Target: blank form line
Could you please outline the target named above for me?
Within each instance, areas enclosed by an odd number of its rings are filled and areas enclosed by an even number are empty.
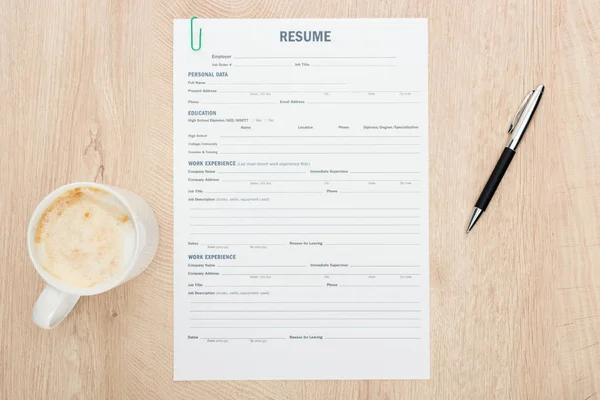
[[[288,191],[263,192],[255,192],[233,191],[228,191],[230,192],[222,191],[205,191],[202,193],[211,194],[280,194],[284,193],[295,194],[323,194],[327,192],[321,191],[302,191],[298,192]]]
[[[405,327],[395,326],[192,326],[189,328],[196,329],[315,329],[319,328],[326,329],[419,329],[421,326],[409,326]]]
[[[230,144],[221,144],[222,147],[249,146],[279,146],[283,147],[292,146],[420,146],[420,143],[410,143],[406,144],[396,143],[376,143],[372,144],[364,143],[303,143],[241,143],[232,143]]]
[[[238,56],[234,59],[395,59],[397,56]]]
[[[405,235],[419,234],[419,232],[192,232],[191,235],[205,235],[209,234],[216,235],[250,235],[248,234],[255,235],[366,235]]]
[[[217,83],[211,82],[207,82],[206,85],[267,85],[265,86],[274,85],[345,85],[345,82],[221,82]]]
[[[327,318],[190,318],[190,320],[200,320],[223,321],[237,320],[244,321],[252,321],[275,320],[309,320],[318,321],[341,320],[393,320],[397,321],[404,320],[420,320],[420,318],[331,318],[325,317]]]
[[[385,90],[367,91],[345,90],[269,90],[268,93],[421,93],[418,91],[394,90]],[[220,91],[220,93],[256,93],[256,91]]]
[[[227,207],[229,208],[190,208],[190,210],[203,210],[207,211],[218,210],[251,210],[255,211],[272,210],[420,210],[420,207],[404,208],[383,208],[385,207],[369,208],[358,207],[354,208],[321,208],[317,207],[311,208],[300,208],[302,207],[294,208],[296,207],[288,208],[233,208]]]
[[[197,227],[205,226],[224,227],[239,227],[268,226],[378,226],[376,227],[385,226],[420,226],[420,224],[193,224],[188,226]]]
[[[257,102],[252,101],[254,102],[203,102],[200,104],[205,105],[235,105],[239,104],[241,105],[260,104],[280,104],[276,102],[261,102],[255,101]]]
[[[254,276],[258,275],[281,276],[419,276],[420,273],[361,273],[333,273],[323,272],[321,273],[257,273],[250,274],[236,273],[220,273],[220,276]]]
[[[356,102],[316,102],[308,101],[303,104],[317,104],[321,105],[332,104],[355,104],[366,105],[371,104],[375,105],[386,104],[420,104],[420,102],[418,101],[390,101],[376,102],[372,101]]]
[[[304,265],[238,265],[232,266],[224,265],[220,265],[217,267],[225,267],[246,268],[302,268],[307,267]]]
[[[350,171],[349,174],[419,174],[422,172],[418,171],[395,171],[397,172],[389,171],[359,171],[353,172],[355,171]]]
[[[351,265],[352,268],[381,268],[385,267],[394,268],[413,268],[420,267],[420,265]]]
[[[398,179],[268,179],[262,178],[264,179],[221,179],[222,182],[252,182],[256,181],[267,180],[271,182],[420,182],[420,180]]]
[[[395,64],[369,64],[371,65],[365,64],[317,64],[313,64],[308,67],[394,67],[397,65]]]
[[[332,136],[318,135],[304,135],[300,136],[292,135],[284,135],[286,136],[278,135],[224,135],[220,138],[420,138],[420,135],[401,135],[389,136],[391,135],[384,136],[368,135],[370,136],[354,135],[343,136],[339,135]]]
[[[324,245],[331,246],[420,246],[420,244],[418,243],[328,243]]]
[[[421,312],[421,309],[407,310],[346,310],[252,310],[246,309],[244,310],[190,310],[190,312],[252,312],[277,312],[290,313],[299,312],[303,313],[318,312],[325,312],[329,313],[334,312]]]
[[[236,243],[238,244],[233,243],[213,244],[204,244],[202,243],[197,245],[202,246],[286,246],[287,244],[274,243],[264,244],[251,244],[253,243],[244,244]]]
[[[332,152],[319,152],[321,153],[313,152],[220,152],[220,154],[235,155],[336,155],[340,154],[355,155],[409,155],[422,154],[419,152]]]
[[[289,288],[314,288],[318,287],[322,289],[323,285],[205,285],[203,287],[227,288],[256,288],[271,287],[284,288],[282,287]]]
[[[263,302],[259,301],[245,301],[241,302],[231,301],[222,301],[224,302],[216,301],[192,301],[188,303],[195,304],[419,304],[419,301],[377,301],[373,302],[365,301],[267,301]]]
[[[247,64],[243,65],[239,64],[241,65],[232,65],[232,67],[295,67],[294,65],[286,64],[274,64],[270,65],[264,64]]]
[[[253,266],[246,266],[226,265],[220,265],[216,267],[206,267],[207,269],[220,268],[279,268],[309,268],[309,267],[302,265],[290,265],[286,266],[286,265],[279,266],[267,265],[263,266],[259,265]],[[243,275],[247,275],[245,274],[240,274]],[[261,275],[263,274],[265,273],[261,273]],[[220,275],[224,275],[226,274],[222,274]],[[287,274],[283,274],[281,275],[285,275]],[[257,274],[252,274],[255,275]],[[271,275],[273,274],[268,274]]]
[[[307,172],[277,172],[271,171],[267,172],[263,171],[256,171],[258,172],[252,171],[253,172],[247,171],[242,172],[226,171],[219,171],[218,174],[307,174]]]
[[[342,192],[338,192],[338,194],[415,194],[422,193],[419,191],[340,191]]]
[[[420,340],[423,338],[419,337],[333,337],[329,338],[327,337],[324,339],[329,340]]]
[[[307,68],[316,67],[394,67],[397,65],[395,64],[336,64],[338,65],[332,64],[313,64],[305,66],[299,66],[288,64],[239,64],[237,65],[232,65],[232,67],[276,67],[274,68],[285,67]]]
[[[273,337],[263,338],[259,337],[249,338],[239,338],[241,337],[229,338],[209,337],[204,337],[199,339],[204,340],[284,340],[288,338],[284,337]],[[193,328],[197,328],[195,327],[190,327]]]
[[[251,216],[253,217],[245,216],[192,216],[188,218],[197,219],[346,219],[350,218],[365,219],[394,219],[401,218],[414,219],[418,219],[422,217],[418,216]]]
[[[340,285],[340,287],[420,287],[420,285]]]

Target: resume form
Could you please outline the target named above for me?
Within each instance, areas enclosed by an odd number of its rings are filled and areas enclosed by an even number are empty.
[[[174,380],[375,379],[429,379],[428,112],[427,19],[206,20],[197,18],[174,21]]]

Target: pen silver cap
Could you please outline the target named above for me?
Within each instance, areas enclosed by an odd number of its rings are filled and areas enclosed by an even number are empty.
[[[508,132],[510,134],[512,133],[516,124],[521,116],[524,109],[531,97],[535,91],[535,89],[528,92],[528,93],[523,101],[519,107],[513,118],[509,127]]]
[[[528,93],[517,111],[509,128],[509,133],[511,133],[511,138],[507,147],[514,151],[517,147],[521,140],[528,125],[531,120],[543,93],[544,89],[544,85],[541,85]]]

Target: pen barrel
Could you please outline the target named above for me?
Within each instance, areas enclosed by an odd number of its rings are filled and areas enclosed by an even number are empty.
[[[483,211],[485,211],[509,166],[516,152],[507,147],[504,150],[489,178],[480,196],[475,205],[475,207],[479,208]]]

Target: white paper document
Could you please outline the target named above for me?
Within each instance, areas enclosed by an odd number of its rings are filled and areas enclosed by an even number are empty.
[[[429,379],[428,103],[427,24],[426,19],[207,20],[199,19],[174,21],[174,376],[176,380],[369,379]]]

